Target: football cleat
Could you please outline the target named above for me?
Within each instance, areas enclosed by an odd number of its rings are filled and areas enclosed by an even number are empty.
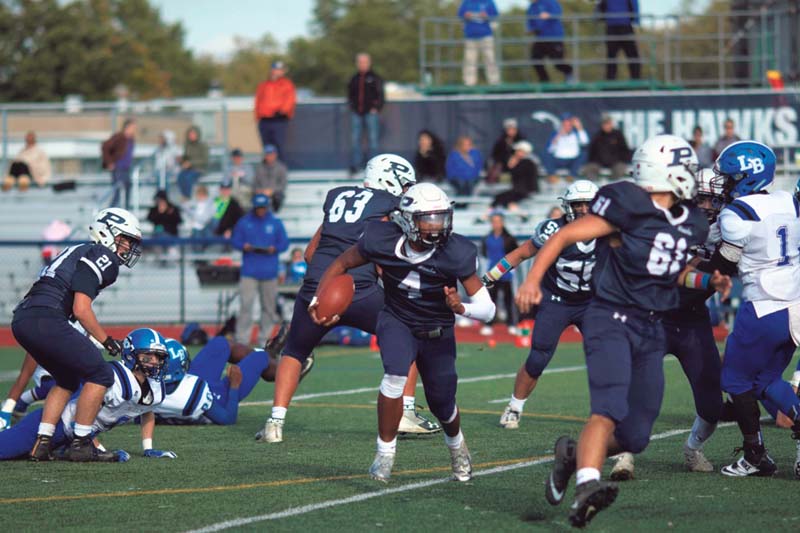
[[[691,448],[686,444],[684,443],[683,452],[687,469],[692,472],[704,472],[706,473],[714,471],[714,467],[706,457],[704,454],[702,449],[695,450]]]
[[[624,452],[613,457],[617,461],[612,469],[610,476],[611,480],[616,481],[626,481],[634,479],[634,456],[632,453]]]
[[[62,459],[74,462],[119,462],[119,457],[115,452],[103,451],[95,447],[91,435],[86,437],[74,438],[69,446],[65,451]]]
[[[451,457],[452,477],[454,481],[464,482],[469,481],[472,477],[472,468],[471,457],[465,441],[462,441],[461,445],[457,448],[449,448]]]
[[[302,366],[299,378],[299,381],[302,381],[307,374],[311,371],[315,363],[315,356],[313,351],[306,359]]]
[[[510,403],[505,409],[500,419],[499,425],[507,429],[518,429],[521,415],[521,413],[512,409]]]
[[[434,434],[442,431],[441,425],[437,422],[429,419],[421,415],[414,409],[404,409],[398,429],[399,435],[412,434]]]
[[[614,483],[606,482],[598,480],[592,480],[576,486],[575,495],[575,499],[570,508],[569,519],[571,526],[581,528],[587,525],[594,517],[599,512],[612,504],[616,499],[618,492],[618,486]]]
[[[29,454],[29,459],[34,462],[51,461],[54,459],[51,440],[51,436],[41,435],[37,435],[34,445]]]
[[[574,473],[576,469],[576,460],[577,444],[571,437],[563,436],[557,439],[554,446],[554,461],[552,469],[546,484],[545,495],[548,502],[552,505],[559,505],[563,500],[567,486],[571,477]]]
[[[278,360],[280,356],[288,338],[290,324],[284,320],[280,326],[278,332],[265,343],[264,348],[270,358]]]
[[[263,429],[256,433],[255,437],[256,441],[271,443],[279,443],[283,441],[282,430],[283,430],[284,420],[276,419],[270,417],[267,420]]]
[[[732,477],[744,477],[748,476],[767,477],[773,476],[777,471],[777,466],[771,458],[765,451],[760,457],[756,456],[757,461],[751,458],[752,462],[746,459],[746,454],[733,463],[722,468],[720,472],[724,475]]]
[[[389,481],[395,458],[395,454],[386,454],[376,453],[375,459],[369,469],[369,474],[372,479],[385,483]]]

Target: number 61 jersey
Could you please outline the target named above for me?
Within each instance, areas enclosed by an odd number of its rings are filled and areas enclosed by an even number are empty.
[[[662,312],[679,307],[678,276],[687,264],[689,248],[705,243],[709,230],[708,221],[703,213],[695,206],[680,204],[668,210],[656,205],[646,190],[631,182],[617,182],[601,188],[591,206],[591,213],[603,218],[619,229],[620,246],[610,246],[608,238],[604,239],[606,248],[598,261],[594,276],[595,297],[610,302],[652,311]]]
[[[595,239],[587,242],[579,242],[567,247],[562,251],[557,260],[546,272],[543,282],[544,287],[551,293],[550,298],[565,303],[582,303],[588,301],[591,297],[591,279],[596,260],[595,250],[596,246]],[[547,240],[559,230],[568,223],[565,216],[557,219],[546,219],[537,226],[531,239],[532,244],[538,249],[542,248]]]

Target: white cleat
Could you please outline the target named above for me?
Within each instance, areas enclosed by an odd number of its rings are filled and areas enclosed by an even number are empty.
[[[616,481],[623,481],[632,480],[634,477],[634,456],[632,453],[624,452],[612,457],[617,462],[612,469],[610,476],[611,480]]]
[[[471,457],[465,441],[462,441],[461,445],[456,449],[449,448],[451,456],[451,463],[453,475],[452,479],[456,481],[463,482],[469,481],[472,477],[472,468]]]
[[[685,465],[690,472],[700,472],[709,473],[714,471],[714,467],[706,457],[704,454],[702,449],[695,450],[691,448],[686,444],[684,443],[683,452],[685,460]]]
[[[283,429],[284,421],[279,419],[268,418],[263,429],[258,432],[255,437],[257,442],[278,443],[283,441],[282,431]]]
[[[398,429],[398,434],[434,434],[442,431],[441,425],[437,422],[429,419],[419,414],[413,409],[404,409]]]
[[[510,403],[505,409],[500,419],[500,425],[507,429],[518,429],[521,415],[521,413],[512,409]]]
[[[369,476],[373,479],[387,484],[391,476],[391,473],[395,459],[395,454],[386,454],[376,453],[375,459],[369,469]]]

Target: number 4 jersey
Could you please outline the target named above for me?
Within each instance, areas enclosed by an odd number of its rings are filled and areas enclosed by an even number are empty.
[[[544,287],[551,293],[552,297],[564,302],[585,302],[591,298],[591,284],[592,272],[596,261],[595,248],[597,243],[593,240],[585,243],[581,242],[569,246],[562,251],[557,260],[548,270],[543,281]],[[541,249],[549,238],[568,223],[565,216],[557,219],[546,219],[537,226],[531,241],[537,249]]]
[[[651,311],[662,312],[679,307],[678,276],[687,264],[689,248],[704,243],[709,231],[708,220],[697,207],[681,204],[668,211],[654,203],[649,193],[634,183],[623,181],[601,187],[591,206],[592,213],[603,218],[619,229],[620,244],[612,246],[608,237],[603,240],[604,250],[600,254],[594,276],[595,295],[598,299]]]

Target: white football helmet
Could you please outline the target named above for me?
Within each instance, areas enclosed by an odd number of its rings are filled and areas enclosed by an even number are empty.
[[[673,135],[657,135],[645,141],[635,152],[632,159],[634,181],[641,187],[649,192],[671,192],[681,200],[688,200],[694,198],[696,191],[695,175],[698,165],[698,159],[694,150],[683,138]]]
[[[453,204],[443,190],[431,183],[421,183],[411,187],[403,196],[400,202],[399,211],[392,212],[392,220],[399,225],[410,242],[416,243],[428,248],[444,244],[452,231],[453,209]]]
[[[707,168],[701,169],[696,173],[697,192],[695,201],[703,212],[704,212],[711,223],[716,219],[718,214],[724,206],[726,197],[724,187],[725,181],[725,177],[716,173],[714,169]],[[710,202],[705,207],[698,205],[706,201]]]
[[[137,217],[123,208],[107,208],[98,212],[89,228],[89,236],[92,242],[100,244],[119,256],[123,263],[131,269],[141,256],[141,245],[142,235]],[[125,236],[127,246],[119,247],[120,243],[116,237]]]
[[[375,189],[385,190],[395,196],[401,196],[407,189],[407,188],[416,184],[416,178],[415,171],[411,163],[404,158],[394,154],[385,153],[376,156],[370,159],[366,165],[365,172],[364,187]]]
[[[572,205],[574,203],[590,203],[595,197],[599,189],[594,183],[588,180],[577,180],[569,186],[563,196],[559,198],[562,202],[562,208],[566,216],[567,221],[572,221],[577,217]]]

